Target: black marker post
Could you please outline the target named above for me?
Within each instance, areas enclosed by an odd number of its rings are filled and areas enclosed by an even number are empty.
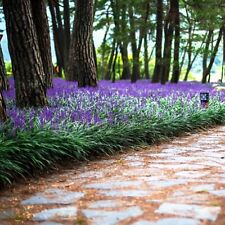
[[[209,93],[207,92],[201,92],[200,95],[201,106],[204,108],[208,108],[209,102]]]

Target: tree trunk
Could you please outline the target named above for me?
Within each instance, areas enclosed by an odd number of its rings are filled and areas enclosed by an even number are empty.
[[[51,52],[50,37],[49,27],[47,14],[46,9],[46,4],[44,0],[38,0],[40,1],[35,0],[31,0],[32,8],[32,13],[34,24],[35,26],[38,39],[38,43],[42,61],[45,75],[45,81],[47,88],[52,87],[52,77],[53,73],[52,58]]]
[[[193,37],[195,30],[195,23],[194,21],[194,26],[189,14],[189,9],[186,4],[185,6],[186,16],[189,27],[188,28],[188,32],[187,47],[186,45],[185,50],[184,61],[185,59],[186,52],[188,55],[188,60],[186,72],[184,77],[184,81],[186,81],[188,80],[188,76],[192,66],[191,61],[192,63],[192,47]],[[182,64],[180,69],[180,73],[181,73],[184,62],[182,59]]]
[[[6,85],[7,86],[5,82],[5,77],[6,79],[5,74],[6,74],[5,71],[3,56],[1,46],[0,47],[1,58],[0,56],[1,63],[0,68],[1,72],[0,81],[0,121],[3,122],[7,120],[6,111],[6,107],[2,93],[2,89],[6,90],[5,89]]]
[[[8,90],[9,86],[7,77],[6,73],[5,64],[3,56],[3,54],[2,49],[0,44],[0,85],[1,83],[0,88],[0,90]]]
[[[116,77],[116,65],[118,53],[118,46],[117,44],[115,51],[115,56],[113,61],[112,70],[113,75],[112,80],[113,83],[115,83]]]
[[[208,66],[205,70],[203,74],[202,83],[206,83],[207,79],[207,78],[210,74],[211,69],[215,59],[216,55],[218,51],[219,45],[222,38],[223,28],[220,28],[219,34],[217,39],[216,44],[214,48],[213,52],[211,56],[210,61]]]
[[[163,0],[157,0],[157,23],[156,40],[156,47],[155,51],[156,59],[155,64],[154,71],[152,79],[152,83],[156,83],[160,81],[160,77],[162,69],[162,40],[163,22]]]
[[[0,92],[0,121],[5,122],[7,120],[6,109],[6,108],[3,96],[1,90]]]
[[[143,41],[144,41],[144,74],[145,72],[144,76],[145,78],[148,77],[147,80],[149,77],[148,60],[148,46],[147,39],[149,27],[148,22],[148,20],[150,12],[150,5],[149,0],[146,0],[142,2],[142,11],[143,11],[141,19],[140,32],[138,46],[138,55],[140,58],[140,54]],[[139,59],[138,60],[139,62]]]
[[[128,10],[129,14],[130,30],[131,45],[133,60],[132,72],[131,77],[131,82],[134,83],[139,79],[140,75],[139,55],[138,48],[136,41],[135,26],[135,24],[133,12],[133,6],[131,5],[130,4]]]
[[[93,0],[76,0],[76,12],[74,22],[74,27],[72,40],[70,56],[69,61],[68,71],[71,76],[75,81],[77,77],[79,87],[92,86],[94,87],[97,86],[97,74],[95,62],[92,42],[93,22]]]
[[[130,79],[131,75],[129,62],[128,55],[128,43],[124,42],[122,44],[121,42],[120,49],[123,65],[123,67],[121,79]]]
[[[225,60],[225,26],[223,26],[223,55],[222,66],[221,81],[222,82],[223,82],[224,74],[225,70],[224,72]]]
[[[174,19],[175,29],[174,46],[174,53],[173,68],[173,72],[171,82],[174,83],[178,83],[180,75],[180,68],[179,70],[180,65],[179,60],[180,42],[180,23],[179,6],[179,0],[175,0],[174,3]]]
[[[131,75],[130,73],[130,69],[128,55],[128,49],[127,51],[128,45],[128,38],[125,36],[121,35],[121,33],[123,33],[127,32],[127,20],[126,22],[127,3],[125,2],[121,2],[117,0],[118,1],[111,0],[111,6],[113,14],[113,19],[115,27],[114,31],[115,39],[116,42],[119,46],[123,63],[123,69],[121,79],[129,79]]]
[[[207,63],[209,52],[210,41],[211,41],[213,34],[213,30],[209,30],[208,34],[207,35],[205,47],[203,55],[203,60],[202,64],[203,68],[202,83],[206,83],[206,82],[207,76],[206,78],[207,70]]]
[[[62,67],[65,71],[66,66],[65,57],[64,59],[65,49],[65,40],[64,31],[61,13],[59,5],[57,1],[56,2],[54,5],[55,14],[57,25],[57,29],[58,41],[59,41],[58,43],[60,51],[61,57],[60,55]]]
[[[65,65],[67,61],[68,62],[69,55],[70,43],[71,36],[70,27],[70,13],[69,0],[63,0],[64,9],[63,13],[64,21],[64,39],[65,43],[64,50],[64,57]]]
[[[128,45],[129,41],[126,35],[125,37],[124,35],[123,39],[120,44],[120,49],[123,65],[123,69],[121,79],[130,79],[131,75],[130,67],[129,63],[128,52]],[[127,8],[127,4],[126,2],[122,2],[122,14],[121,19],[121,32],[125,34],[126,33],[128,29],[127,28],[127,18],[126,20],[127,14],[126,16]]]
[[[112,66],[115,53],[116,44],[116,40],[114,38],[113,41],[111,53],[109,59],[108,65],[107,66],[107,70],[105,75],[105,79],[108,80],[112,79],[111,78]]]
[[[155,45],[154,45],[151,50],[148,60],[150,62],[152,58],[153,54],[155,50]]]
[[[106,72],[106,68],[105,66],[107,62],[107,59],[108,55],[106,54],[107,50],[106,52],[107,42],[107,38],[110,26],[110,25],[108,22],[107,24],[104,35],[103,40],[101,44],[101,58],[100,67],[100,71],[99,71],[101,75],[101,79],[104,79],[104,76]],[[108,10],[107,13],[106,17],[108,20]]]
[[[189,58],[188,63],[187,69],[185,75],[184,81],[187,81],[188,79],[189,72],[190,72],[194,62],[195,62],[195,61],[201,50],[207,36],[207,34],[205,34],[202,40],[202,42],[200,46],[196,52],[193,58],[194,59]],[[192,55],[191,53],[189,57]]]
[[[96,71],[96,77],[97,75],[98,66],[97,61],[97,56],[96,49],[93,38],[92,39],[92,44],[93,54],[94,60]]]
[[[48,0],[49,8],[51,16],[52,26],[53,33],[54,45],[55,49],[56,57],[57,62],[56,63],[59,69],[59,72],[57,74],[58,77],[62,77],[63,59],[63,53],[62,44],[59,37],[60,33],[58,28],[56,16],[55,7],[52,0]]]
[[[134,83],[140,78],[140,68],[139,55],[136,49],[133,49],[133,65],[132,69],[131,82]]]
[[[187,44],[184,48],[183,53],[182,51],[182,56],[179,69],[179,72],[181,75],[182,71],[184,65],[187,52]]]
[[[30,0],[3,0],[3,7],[5,16],[9,47],[12,62],[13,72],[15,80],[16,92],[16,106],[21,107],[43,106],[47,105],[46,92],[45,80],[45,76],[39,48],[38,44],[38,40],[35,27],[32,16],[32,9]]]
[[[165,29],[164,27],[165,33],[165,35],[164,50],[162,62],[163,64],[161,71],[161,84],[164,84],[168,81],[169,77],[171,61],[171,57],[172,43],[174,27],[171,21],[171,13],[169,13],[165,23]]]
[[[73,79],[71,78],[70,78],[67,72],[67,66],[69,58],[69,54],[71,43],[71,32],[70,13],[70,9],[69,0],[63,0],[63,5],[58,2],[59,1],[53,0],[48,0],[49,7],[52,21],[53,34],[54,40],[55,49],[57,61],[57,66],[59,67],[59,71],[63,70],[64,69],[66,79],[69,80]],[[62,72],[59,72],[58,75],[60,77],[62,76]]]
[[[144,67],[145,79],[149,79],[150,78],[149,67],[149,63],[148,56],[149,58],[148,53],[148,35],[146,32],[144,39]]]
[[[187,81],[188,77],[188,75],[191,69],[192,53],[192,39],[193,35],[192,35],[194,32],[194,28],[193,30],[192,25],[189,25],[188,31],[188,35],[187,48],[188,58],[187,69],[185,74],[184,81]]]

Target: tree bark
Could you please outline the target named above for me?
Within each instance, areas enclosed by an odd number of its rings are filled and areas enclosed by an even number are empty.
[[[63,13],[64,19],[64,39],[65,43],[64,50],[64,59],[65,63],[68,62],[69,55],[70,41],[71,37],[70,24],[70,13],[69,0],[63,0],[64,9]]]
[[[165,84],[168,80],[170,71],[171,60],[171,56],[172,44],[173,34],[174,28],[170,20],[170,22],[169,22],[171,15],[171,13],[169,13],[165,23],[165,29],[164,27],[165,33],[164,51],[163,56],[162,63],[163,63],[161,71],[161,84]]]
[[[122,56],[123,67],[121,79],[127,80],[125,79],[130,79],[131,75],[129,62],[128,55],[128,43],[123,42],[123,44],[122,42],[120,46],[121,58]]]
[[[68,72],[72,78],[72,79],[76,80],[77,77],[79,87],[92,86],[94,87],[97,86],[97,74],[92,42],[93,24],[93,0],[76,0],[76,12],[74,22],[74,27],[69,60]]]
[[[154,72],[152,79],[152,83],[156,83],[160,81],[160,77],[162,69],[162,44],[163,20],[163,0],[157,0],[157,23],[156,40],[156,47],[155,51],[156,59],[155,63]]]
[[[104,79],[104,75],[106,74],[106,66],[105,66],[107,63],[107,59],[108,55],[106,53],[107,47],[106,49],[107,45],[107,37],[109,32],[110,26],[109,21],[106,26],[106,27],[102,43],[101,44],[101,56],[100,71],[99,71],[101,74],[101,78]],[[109,13],[107,9],[107,13],[106,16],[107,20],[109,19],[109,15],[108,15]]]
[[[143,11],[141,19],[140,35],[139,39],[138,48],[139,57],[140,56],[141,49],[143,40],[144,42],[144,77],[148,79],[149,79],[149,75],[148,60],[148,43],[147,39],[149,27],[148,24],[148,20],[150,12],[150,3],[148,0],[144,0],[142,4],[142,11]]]
[[[189,54],[189,55],[188,59],[189,57],[187,69],[185,74],[184,81],[187,81],[188,80],[188,76],[190,72],[194,62],[195,62],[196,59],[200,52],[200,50],[201,50],[206,38],[207,34],[204,35],[204,36],[201,44],[194,56],[193,59],[190,57],[192,54]]]
[[[210,29],[207,35],[205,47],[203,55],[203,59],[202,64],[203,68],[202,83],[206,83],[207,75],[206,76],[207,72],[207,63],[209,52],[210,41],[211,41],[213,35],[213,31],[214,30]]]
[[[2,48],[0,44],[0,85],[1,83],[0,88],[0,90],[8,90],[9,86],[7,77],[6,73],[5,64],[3,56]]]
[[[192,39],[194,31],[194,27],[193,29],[192,24],[190,24],[188,30],[188,37],[187,46],[186,50],[187,48],[188,58],[187,69],[185,74],[184,81],[187,81],[189,72],[190,72],[192,59]]]
[[[96,49],[93,38],[92,39],[92,44],[93,54],[94,60],[96,71],[96,77],[97,75],[98,65],[97,60],[97,56]]]
[[[183,49],[181,60],[179,69],[179,73],[181,74],[185,61],[186,56],[187,52],[187,44],[184,48],[184,51]]]
[[[115,83],[116,77],[116,65],[118,53],[118,44],[115,49],[115,54],[112,66],[112,71],[113,75],[112,79],[112,83]]]
[[[128,49],[129,37],[128,39],[126,35],[120,35],[128,32],[127,25],[126,15],[127,9],[127,3],[125,2],[121,2],[117,0],[116,1],[112,0],[111,1],[111,6],[113,15],[113,19],[115,27],[114,31],[115,39],[116,42],[119,46],[122,59],[123,63],[123,69],[121,77],[121,79],[129,79],[131,75],[130,70],[130,68],[128,56]]]
[[[221,82],[223,82],[224,74],[225,70],[224,72],[225,60],[225,26],[223,26],[223,54],[222,67],[221,78]]]
[[[207,78],[210,74],[211,69],[215,59],[216,55],[218,51],[219,45],[222,38],[223,28],[220,28],[219,34],[214,48],[212,55],[210,59],[210,61],[208,67],[206,67],[205,71],[204,71],[202,79],[202,83],[206,83],[207,79]]]
[[[182,64],[180,69],[180,73],[181,73],[185,58],[186,52],[188,55],[188,60],[186,72],[184,77],[184,81],[186,81],[188,80],[188,76],[192,66],[191,61],[192,63],[192,47],[193,37],[195,30],[195,21],[193,25],[193,23],[191,19],[189,14],[189,10],[187,6],[188,5],[185,5],[186,17],[189,26],[188,29],[188,33],[187,44],[185,48],[185,51],[184,60],[182,60]]]
[[[165,84],[169,79],[170,69],[171,64],[172,44],[174,33],[174,29],[176,33],[176,38],[175,42],[176,52],[174,52],[174,54],[176,62],[175,68],[174,68],[176,73],[173,75],[179,76],[179,63],[177,62],[179,55],[179,51],[177,51],[179,43],[179,26],[176,26],[176,24],[179,24],[179,14],[178,16],[179,10],[179,4],[178,0],[170,0],[170,4],[168,13],[165,22],[164,33],[165,31],[165,37],[163,59],[163,65],[161,73],[161,84]]]
[[[58,77],[62,77],[63,61],[63,52],[62,45],[60,37],[60,33],[58,27],[58,23],[57,23],[55,7],[53,3],[53,0],[48,0],[48,3],[51,16],[52,26],[53,33],[54,45],[55,49],[56,57],[57,62],[56,63],[59,69],[59,72],[57,74]]]
[[[8,39],[10,53],[12,62],[13,72],[15,80],[16,92],[16,105],[19,107],[32,107],[43,106],[47,105],[45,78],[38,42],[36,31],[32,16],[32,9],[30,0],[3,0],[3,7],[5,16]]]
[[[0,121],[5,122],[7,119],[6,111],[6,107],[3,96],[1,90],[0,91]]]
[[[150,78],[149,67],[149,63],[148,56],[149,58],[148,53],[148,35],[146,32],[144,39],[144,65],[145,79],[149,79]]]
[[[111,78],[112,66],[115,53],[116,49],[116,41],[114,37],[113,41],[111,53],[109,59],[107,66],[107,70],[105,75],[105,79],[108,80],[112,79]]]
[[[62,76],[62,72],[60,72],[64,69],[66,80],[71,80],[67,72],[68,61],[71,42],[71,33],[70,28],[71,30],[69,0],[63,0],[63,5],[61,5],[58,1],[54,0],[48,0],[49,7],[51,16],[53,33],[55,49],[57,61],[57,66],[59,67],[59,71],[58,76]]]
[[[123,39],[120,44],[120,49],[123,65],[123,67],[121,79],[130,79],[131,76],[130,67],[128,55],[128,45],[129,41],[127,37],[128,36],[124,36]],[[127,28],[127,21],[126,17],[127,8],[127,4],[126,2],[122,2],[122,8],[121,25],[121,32],[124,34],[126,33],[128,29]]]
[[[65,40],[63,24],[60,8],[58,3],[55,3],[54,7],[56,20],[57,24],[57,31],[58,39],[59,43],[58,43],[60,50],[60,55],[61,53],[60,59],[61,57],[62,68],[64,69],[66,68],[66,64],[64,56],[65,52]]]
[[[174,43],[174,55],[173,66],[173,70],[171,82],[174,83],[178,83],[180,75],[180,68],[179,70],[180,65],[179,60],[180,42],[180,23],[179,6],[179,0],[175,0],[174,3],[174,24],[175,28]]]
[[[32,8],[32,13],[34,24],[35,26],[38,39],[38,43],[42,61],[45,75],[45,81],[47,88],[52,87],[52,77],[53,73],[52,58],[51,52],[50,37],[49,27],[47,14],[46,9],[46,4],[44,0],[38,0],[40,1],[35,0],[31,0]]]
[[[0,120],[1,122],[5,122],[7,119],[6,111],[6,107],[3,95],[2,94],[2,89],[5,90],[6,90],[7,84],[6,86],[5,80],[6,82],[5,77],[6,79],[5,74],[6,74],[4,64],[3,56],[1,46],[0,47],[0,52],[1,54],[0,61],[1,59],[0,64],[1,62],[0,69],[0,73],[1,71],[0,78]]]
[[[136,42],[135,25],[134,17],[133,6],[131,5],[129,5],[128,10],[129,14],[130,30],[131,45],[133,60],[132,72],[131,77],[131,82],[134,83],[139,79],[140,75],[140,71],[139,56],[138,47]]]

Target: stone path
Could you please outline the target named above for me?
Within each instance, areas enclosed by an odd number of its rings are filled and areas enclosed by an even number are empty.
[[[225,127],[218,127],[209,131],[177,139],[168,143],[150,147],[137,151],[131,150],[125,153],[99,160],[84,163],[72,169],[65,169],[57,174],[19,185],[0,194],[0,225],[22,224],[57,225],[63,224],[70,225],[75,224],[86,225],[207,225],[212,224],[225,225]]]

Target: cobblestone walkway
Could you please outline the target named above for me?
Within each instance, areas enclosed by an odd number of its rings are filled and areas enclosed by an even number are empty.
[[[207,225],[212,224],[225,225],[225,127],[218,127],[209,131],[177,139],[168,143],[150,147],[137,151],[132,150],[126,153],[95,161],[85,163],[73,169],[66,169],[57,174],[42,178],[37,181],[28,182],[24,185],[19,185],[15,188],[2,192],[0,196],[0,225],[26,224],[55,225],[65,224],[94,225]]]

